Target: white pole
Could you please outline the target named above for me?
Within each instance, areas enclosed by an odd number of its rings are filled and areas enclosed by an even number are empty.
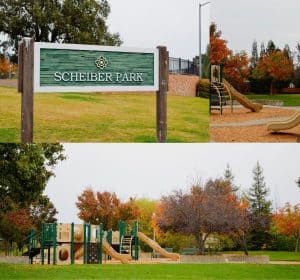
[[[199,76],[201,79],[203,75],[202,74],[203,70],[202,72],[202,7],[207,5],[211,3],[210,2],[206,2],[202,4],[200,2],[199,7]]]
[[[199,76],[201,80],[202,77],[202,6],[200,2],[199,7]]]

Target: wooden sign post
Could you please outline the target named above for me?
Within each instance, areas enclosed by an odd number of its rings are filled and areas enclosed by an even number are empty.
[[[145,92],[145,91],[156,92],[157,99],[156,103],[157,115],[157,141],[162,143],[167,141],[167,113],[168,69],[168,53],[166,47],[159,47],[156,49],[136,49],[116,47],[68,44],[36,43],[30,38],[24,38],[19,44],[18,73],[19,71],[18,90],[22,94],[21,119],[21,143],[33,143],[33,92]]]
[[[157,92],[156,102],[157,106],[157,141],[164,144],[167,140],[167,96],[169,80],[169,55],[166,47],[160,46],[158,47],[159,51],[159,89]]]
[[[21,101],[21,143],[33,143],[33,101],[34,67],[34,40],[30,38],[25,38],[19,43],[18,56],[18,91],[22,94]]]

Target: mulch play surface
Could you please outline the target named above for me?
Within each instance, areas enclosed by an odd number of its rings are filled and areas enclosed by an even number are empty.
[[[244,108],[234,108],[234,112],[232,114],[230,108],[225,109],[222,116],[218,111],[213,111],[210,120],[210,136],[211,142],[221,142],[230,143],[239,142],[237,143],[250,142],[275,143],[283,142],[281,143],[293,143],[300,142],[300,125],[292,129],[275,134],[267,131],[267,123],[277,118],[282,119],[291,117],[298,109],[290,109],[274,107],[265,107],[260,113],[253,113]]]

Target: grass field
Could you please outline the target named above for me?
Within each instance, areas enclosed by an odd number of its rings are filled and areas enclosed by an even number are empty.
[[[228,279],[232,280],[255,279],[270,279],[274,280],[281,279],[299,279],[300,271],[300,266],[288,265],[254,265],[232,264],[201,265],[195,264],[165,265],[99,265],[77,266],[44,266],[14,265],[0,264],[0,269],[1,279],[62,279],[103,279],[107,280],[114,279],[134,279],[138,280],[161,279],[190,279],[205,280],[220,279],[224,280]]]
[[[131,94],[116,94],[108,95],[72,93],[57,93],[53,94],[36,94],[34,98],[35,117],[34,122],[34,142],[139,142],[156,142],[156,99],[154,94],[145,95]],[[168,142],[209,142],[208,126],[209,122],[208,105],[208,100],[199,98],[168,96]],[[0,142],[20,142],[20,96],[14,88],[0,87]]]
[[[283,101],[285,106],[289,107],[290,106],[300,106],[300,94],[281,94],[270,96],[272,95],[262,95],[256,94],[258,95],[251,94],[246,96],[251,99],[258,100],[260,100],[258,99],[265,100],[274,100]]]

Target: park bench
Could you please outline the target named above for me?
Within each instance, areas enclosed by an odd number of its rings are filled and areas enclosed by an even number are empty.
[[[161,254],[157,252],[152,252],[151,257],[152,258],[163,258],[163,256],[161,256]],[[162,248],[165,250],[170,253],[173,253],[173,248]]]
[[[197,255],[198,253],[198,249],[196,248],[184,248],[181,250],[181,254],[184,255]]]

